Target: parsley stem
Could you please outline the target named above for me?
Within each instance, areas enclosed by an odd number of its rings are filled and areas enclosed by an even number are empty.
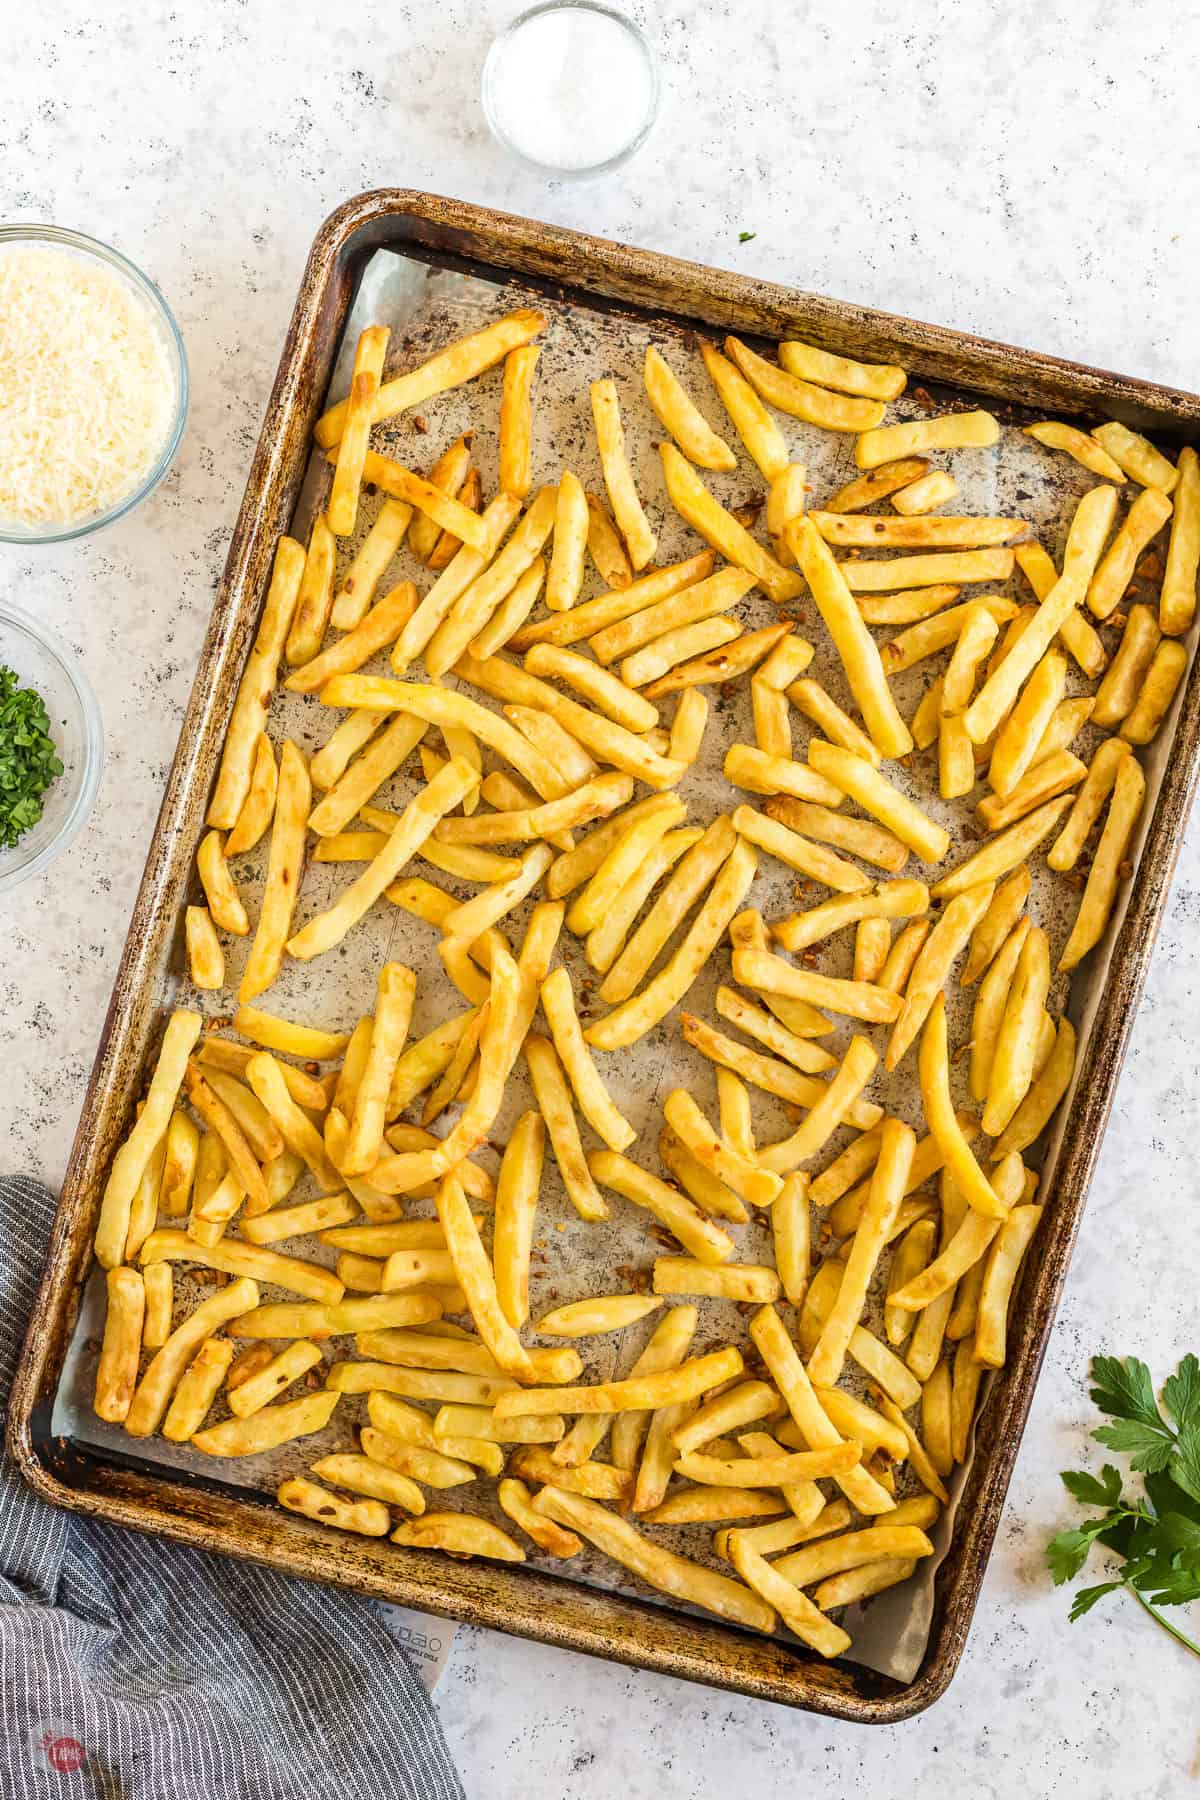
[[[1166,1619],[1160,1611],[1141,1594],[1131,1582],[1123,1579],[1122,1583],[1142,1607],[1158,1625],[1195,1656],[1200,1657],[1200,1646]]]

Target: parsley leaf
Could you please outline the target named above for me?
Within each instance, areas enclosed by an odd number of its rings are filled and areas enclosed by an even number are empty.
[[[1086,1471],[1064,1471],[1061,1478],[1069,1494],[1082,1505],[1102,1509],[1097,1516],[1053,1536],[1046,1548],[1047,1564],[1056,1586],[1079,1575],[1097,1543],[1119,1560],[1116,1576],[1074,1593],[1069,1618],[1081,1619],[1105,1594],[1126,1587],[1154,1622],[1199,1657],[1200,1647],[1157,1609],[1200,1600],[1200,1360],[1189,1354],[1163,1386],[1163,1410],[1158,1405],[1149,1368],[1136,1358],[1097,1357],[1093,1361],[1091,1398],[1110,1421],[1093,1430],[1092,1436],[1108,1448],[1128,1455],[1132,1469],[1142,1474],[1145,1501],[1126,1500],[1119,1467],[1106,1462],[1098,1476]]]
[[[745,243],[751,241],[757,237],[757,232],[743,230],[739,232],[739,243]]]
[[[42,699],[32,688],[20,688],[15,671],[0,665],[0,849],[10,849],[42,816],[42,795],[63,771],[50,731],[50,722]]]
[[[1109,1508],[1120,1505],[1122,1487],[1120,1473],[1113,1464],[1105,1464],[1099,1479],[1084,1472],[1062,1472],[1061,1478],[1068,1491],[1081,1503]]]
[[[1094,1586],[1078,1589],[1072,1598],[1072,1602],[1068,1617],[1070,1622],[1074,1622],[1085,1614],[1105,1595],[1121,1587],[1123,1583],[1119,1580],[1112,1580]]]

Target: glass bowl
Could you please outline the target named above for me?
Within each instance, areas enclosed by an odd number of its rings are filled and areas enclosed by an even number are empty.
[[[545,0],[518,15],[492,43],[483,68],[480,96],[485,117],[496,140],[525,166],[543,175],[566,179],[593,178],[618,168],[643,144],[656,119],[660,96],[659,69],[646,37],[632,19],[597,0]],[[573,152],[558,158],[537,138],[539,124],[550,120],[575,147]],[[623,71],[614,65],[607,72],[600,62],[606,49],[626,63]],[[603,138],[592,156],[586,154],[586,138],[593,127]],[[628,99],[633,102],[620,132],[617,108]],[[556,87],[551,59],[557,59],[565,79]],[[573,26],[578,41],[567,41]]]
[[[0,600],[0,666],[12,667],[21,685],[37,690],[45,704],[56,749],[65,769],[44,793],[42,818],[10,849],[0,848],[0,896],[41,871],[73,840],[92,811],[102,771],[104,754],[101,716],[92,688],[65,644],[43,623],[9,603]]]
[[[168,305],[154,283],[129,260],[110,247],[81,233],[50,225],[21,223],[0,226],[0,253],[15,245],[59,247],[105,265],[123,279],[146,303],[157,326],[175,383],[175,413],[160,452],[143,479],[132,491],[108,509],[75,521],[26,526],[10,519],[0,519],[0,543],[35,545],[58,543],[86,536],[124,517],[151,494],[170,469],[181,441],[187,415],[189,391],[188,367],[182,337]]]

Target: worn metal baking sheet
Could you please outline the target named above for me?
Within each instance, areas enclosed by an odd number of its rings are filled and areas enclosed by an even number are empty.
[[[1119,1059],[1121,1033],[1110,1028],[1114,1019],[1124,1023],[1147,961],[1149,940],[1189,792],[1195,740],[1193,683],[1175,705],[1188,711],[1182,738],[1188,756],[1174,758],[1157,812],[1148,806],[1143,831],[1156,833],[1152,867],[1142,867],[1130,893],[1130,919],[1117,958],[1102,982],[1099,963],[1080,980],[1071,999],[1072,1014],[1100,1017],[1091,1054],[1081,1057],[1081,1098],[1073,1113],[1064,1156],[1065,1178],[1047,1183],[1054,1202],[1042,1236],[1042,1261],[1029,1270],[1011,1363],[989,1400],[981,1424],[982,1453],[958,1485],[969,1491],[934,1597],[932,1575],[876,1602],[854,1630],[856,1658],[891,1677],[881,1683],[867,1672],[822,1668],[766,1639],[757,1653],[745,1635],[711,1623],[678,1619],[673,1627],[661,1609],[610,1599],[598,1615],[573,1582],[546,1583],[528,1571],[421,1569],[431,1558],[406,1556],[394,1574],[372,1546],[329,1546],[324,1533],[315,1552],[326,1572],[378,1592],[396,1591],[402,1598],[573,1644],[803,1704],[861,1719],[899,1716],[925,1703],[949,1678],[965,1628],[1011,1461],[1013,1431],[1024,1411],[1086,1178]],[[270,544],[263,534],[287,523],[289,491],[295,492],[308,457],[305,439],[308,421],[323,399],[326,382],[313,379],[313,364],[330,366],[337,337],[371,318],[386,316],[398,326],[393,353],[404,362],[524,297],[519,282],[505,281],[501,297],[491,284],[436,255],[429,261],[430,237],[440,250],[448,238],[459,251],[473,230],[468,248],[477,256],[528,268],[540,275],[562,258],[562,234],[520,225],[449,204],[403,197],[371,211],[361,235],[381,243],[401,220],[421,243],[424,259],[381,258],[369,263],[356,314],[347,329],[341,308],[330,308],[329,287],[345,302],[363,261],[350,270],[329,257],[324,295],[311,288],[293,327],[291,351],[307,368],[313,387],[303,395],[283,372],[271,414],[277,430],[265,432],[251,483],[261,506],[255,552],[260,582]],[[664,500],[653,444],[656,428],[641,398],[640,363],[648,340],[663,346],[698,398],[706,392],[685,326],[659,313],[649,318],[625,305],[605,307],[602,297],[656,301],[677,313],[727,321],[748,332],[771,312],[760,292],[729,296],[737,281],[594,244],[590,270],[579,248],[574,274],[585,293],[556,296],[539,373],[535,477],[553,480],[563,465],[574,466],[590,487],[597,484],[586,383],[597,374],[612,374],[619,380],[639,482],[655,525],[662,525],[660,560],[696,547]],[[425,927],[380,909],[323,965],[291,965],[265,1003],[297,1018],[347,1026],[371,1004],[375,972],[384,955],[400,955],[421,975],[416,1030],[426,1029],[436,1016],[435,998],[445,1007],[449,991]],[[957,453],[953,459],[963,510],[1009,512],[1033,518],[1048,547],[1057,551],[1073,502],[1089,481],[1080,470],[1022,438],[1010,424],[997,457]],[[542,1216],[546,1261],[538,1276],[532,1316],[557,1303],[612,1286],[614,1269],[628,1261],[644,1265],[652,1249],[641,1221],[617,1200],[611,1226],[585,1226],[573,1218],[549,1164]],[[154,1512],[154,1524],[191,1536],[187,1525],[210,1532],[207,1541],[295,1566],[309,1554],[296,1535],[309,1536],[300,1522],[276,1518],[272,1529],[256,1532],[234,1499],[214,1507],[215,1526],[180,1519],[179,1490],[172,1490],[169,1502],[124,1480],[95,1500],[73,1502],[137,1520]],[[605,1059],[605,1075],[635,1126],[658,1118],[662,1099],[672,1085],[689,1086],[712,1111],[715,1098],[711,1070],[682,1045],[674,1017],[663,1023],[634,1053]],[[393,451],[404,460],[424,467],[461,428],[473,427],[486,488],[494,477],[494,435],[499,379],[494,372],[463,392],[433,402],[423,415],[395,422]],[[170,871],[148,869],[147,890],[163,895],[163,875],[168,872],[169,902],[176,913],[186,883],[211,767],[230,696],[227,682],[210,714],[200,707],[199,683],[167,802],[182,801],[192,835],[175,846]],[[163,956],[153,981],[132,981],[137,961],[130,946],[128,989],[115,1002],[115,1026],[137,1021],[139,1041],[119,1084],[110,1080],[105,1125],[112,1137],[127,1114],[137,1068],[141,1066],[154,1018],[171,996],[178,956]],[[682,789],[692,819],[703,822],[730,797],[713,753],[717,742],[751,738],[744,685],[742,693],[718,699],[704,766],[690,774]],[[781,420],[795,454],[809,460],[814,504],[851,474],[853,439],[837,440],[788,420]],[[59,1228],[70,1253],[52,1284],[59,1298],[51,1327],[63,1335],[65,1305],[84,1266],[86,1243],[81,1203],[90,1197],[77,1188],[69,1194],[77,1216]],[[796,316],[792,329],[865,354],[899,353],[921,374],[920,350],[896,345],[895,336],[832,336],[803,317],[802,297],[795,297]],[[329,730],[316,703],[289,700],[271,722],[276,741],[287,730],[310,750]],[[244,516],[231,559],[230,589],[238,604],[233,629],[244,642],[261,590],[248,591]],[[1186,420],[1197,404],[1186,396],[1161,397],[1130,383],[1111,383],[1112,408],[1130,416],[1129,402]],[[995,353],[999,391],[1019,392],[1022,361],[1027,365],[1028,386],[1067,381],[1074,371],[1047,376],[1045,360]],[[765,862],[752,899],[770,918],[792,909],[796,901],[779,866]],[[301,917],[319,908],[349,876],[344,867],[320,864],[310,871],[302,892]],[[730,1308],[706,1302],[698,1343],[706,1345],[743,1331]],[[222,652],[222,668],[240,670],[241,651],[220,613],[199,682],[214,676],[212,649]],[[801,630],[812,624],[818,651],[816,670],[838,698],[846,699],[836,662],[818,621],[801,619]],[[915,1086],[911,1056],[879,1095],[912,1118]],[[782,1108],[756,1094],[756,1125],[763,1142],[783,1133],[788,1123]],[[637,1351],[629,1333],[624,1344],[601,1340],[590,1372],[604,1375]],[[714,483],[729,502],[750,499],[762,490],[756,474],[743,472]],[[927,759],[918,759],[912,771],[913,790],[937,817],[946,811],[934,797]],[[722,972],[718,962],[704,974],[686,1005],[711,1018],[711,994]],[[932,667],[926,664],[896,683],[903,711],[909,712]],[[60,1411],[50,1430],[77,1438],[90,1431],[82,1410]],[[739,1256],[752,1261],[767,1247],[765,1234],[748,1226],[737,1230]],[[49,1478],[37,1455],[27,1454],[25,1464],[59,1498],[73,1497],[75,1483]],[[1152,792],[1157,792],[1169,749],[1171,720],[1151,758]],[[303,1467],[323,1445],[313,1440],[284,1453],[288,1467]],[[851,952],[846,942],[830,946],[821,966],[841,974]],[[209,1463],[202,1473],[231,1485],[245,1482],[247,1472],[230,1463],[215,1471]],[[297,508],[292,530],[304,530],[314,496],[311,477]],[[587,976],[573,939],[563,937],[578,989]],[[43,1377],[53,1378],[52,1341],[35,1344]],[[261,872],[249,858],[237,872],[253,896]],[[744,608],[750,624],[763,622],[775,613],[759,600]],[[1076,404],[1098,395],[1096,378],[1076,383]],[[927,403],[916,388],[895,412],[902,415]],[[692,1530],[677,1540],[692,1555],[706,1534]],[[411,775],[396,782],[397,800],[412,792]],[[74,1383],[83,1379],[86,1348],[71,1370]],[[796,719],[796,748],[805,742],[808,730]],[[659,278],[657,293],[649,292],[651,266]],[[92,1175],[104,1166],[98,1151],[91,1160]],[[652,1163],[649,1146],[639,1145],[638,1157]],[[514,1109],[528,1102],[516,1091],[510,1099]],[[942,1528],[943,1548],[952,1531],[949,1517]],[[502,1143],[508,1118],[501,1120],[495,1140]],[[230,979],[237,979],[238,962],[231,958]],[[939,368],[932,348],[925,366]],[[142,1464],[152,1447],[138,1446]],[[962,1036],[962,1017],[955,1021],[955,1037]],[[722,424],[715,402],[710,417]],[[1107,946],[1118,936],[1116,920]],[[1046,917],[1042,898],[1034,908]],[[912,327],[917,338],[928,328]]]

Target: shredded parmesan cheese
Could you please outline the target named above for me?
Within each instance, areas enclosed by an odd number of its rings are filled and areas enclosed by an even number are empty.
[[[120,275],[97,260],[63,249],[14,247],[0,254],[0,517],[32,527],[75,522],[110,509],[140,486],[161,453],[176,409],[176,385],[159,324],[145,300]]]

